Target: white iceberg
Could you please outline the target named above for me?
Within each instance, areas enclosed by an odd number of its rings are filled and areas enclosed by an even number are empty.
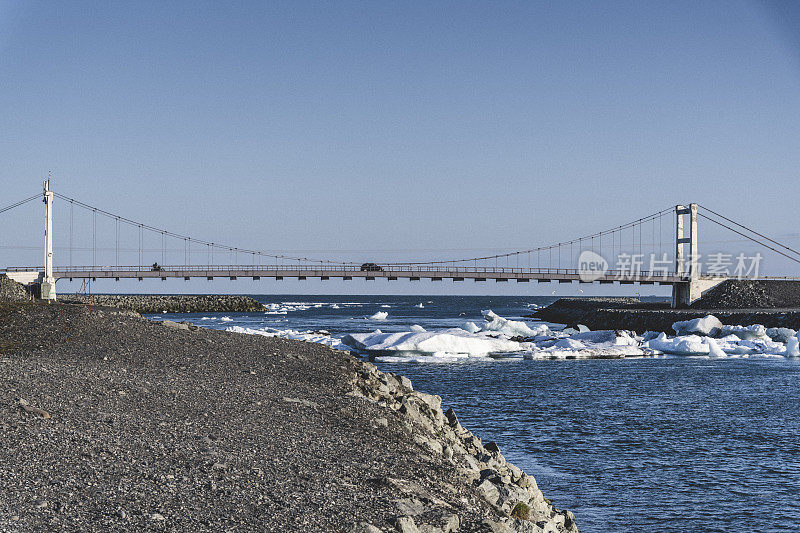
[[[481,327],[482,331],[495,332],[510,337],[532,337],[551,334],[549,328],[543,324],[537,327],[535,330],[530,328],[525,322],[519,321],[513,321],[499,316],[490,310],[484,310],[482,313],[487,323]]]
[[[657,338],[647,341],[644,345],[650,349],[670,354],[687,355],[708,355],[710,351],[708,343],[700,336],[695,334],[668,338],[665,333],[661,333]]]
[[[270,337],[279,337],[289,339],[322,344],[339,349],[343,349],[340,339],[332,337],[323,330],[315,332],[308,331],[304,332],[289,329],[285,330],[274,329],[269,327],[261,328],[249,328],[238,326],[229,326],[225,331]]]
[[[406,352],[420,354],[444,354],[474,356],[484,356],[496,352],[515,352],[521,349],[520,343],[502,338],[494,338],[470,333],[458,328],[433,332],[420,332],[416,331],[392,333],[375,332],[371,333],[357,333],[345,335],[342,339],[342,343],[358,350],[373,352]]]
[[[719,319],[712,315],[708,315],[702,318],[696,318],[691,320],[675,322],[672,327],[677,336],[697,335],[708,336],[716,336],[721,332],[723,325]]]
[[[720,358],[727,357],[727,355],[720,347],[717,343],[716,340],[710,337],[706,337],[705,340],[709,347],[709,355],[712,357],[716,357]]]
[[[724,336],[734,335],[740,339],[745,340],[766,339],[767,338],[766,328],[762,325],[754,325],[747,326],[735,325],[737,326],[723,325],[721,333]]]
[[[466,322],[461,328],[470,333],[476,333],[480,331],[482,329],[473,322]]]
[[[797,334],[797,336],[790,337],[787,341],[786,346],[786,357],[800,357],[800,334]]]
[[[380,311],[379,311],[369,317],[368,319],[371,320],[386,320],[388,316],[388,312]]]

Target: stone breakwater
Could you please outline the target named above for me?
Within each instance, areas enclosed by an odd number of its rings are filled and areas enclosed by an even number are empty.
[[[672,332],[672,323],[703,317],[712,313],[724,324],[733,325],[760,324],[769,327],[785,327],[800,330],[800,309],[670,309],[668,304],[657,304],[643,303],[633,298],[562,298],[545,308],[539,309],[528,317],[550,322],[571,325],[582,324],[593,330],[628,330],[640,332],[651,331]]]
[[[197,328],[182,323],[149,321],[128,310],[72,305],[5,302],[0,311],[0,425],[0,531],[80,531],[103,530],[148,531],[253,531],[430,532],[577,532],[572,514],[552,507],[531,478],[504,459],[496,443],[484,443],[460,425],[453,411],[442,412],[440,398],[415,391],[407,378],[385,373],[347,353],[311,343]]]
[[[442,412],[441,397],[414,391],[410,379],[394,374],[381,372],[373,364],[362,362],[350,395],[374,403],[388,411],[387,416],[394,418],[414,441],[435,457],[440,457],[457,468],[454,480],[474,489],[486,503],[490,505],[496,516],[485,519],[481,525],[493,532],[578,532],[574,515],[569,511],[560,511],[554,507],[538,488],[536,481],[514,465],[506,461],[495,442],[483,444],[479,438],[461,426],[453,409]],[[399,483],[397,488],[406,496],[402,508],[408,511],[407,515],[396,518],[397,530],[404,533],[428,532],[433,533],[457,531],[461,518],[449,510],[447,505],[430,499],[425,493]],[[369,524],[362,524],[353,531],[371,532],[380,530]],[[388,419],[380,419],[380,425],[388,425]]]
[[[137,312],[142,314],[175,313],[232,312],[257,312],[265,310],[263,305],[254,299],[246,296],[232,295],[92,295],[91,297],[83,295],[62,295],[58,299],[65,303],[76,303],[118,308]]]

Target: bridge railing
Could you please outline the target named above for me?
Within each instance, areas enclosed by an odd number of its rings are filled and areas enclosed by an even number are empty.
[[[381,266],[379,270],[362,269],[361,265],[313,264],[288,264],[266,265],[160,265],[155,269],[151,266],[125,265],[121,266],[107,265],[95,265],[63,266],[54,267],[54,272],[58,274],[97,272],[193,272],[214,273],[245,272],[267,272],[271,271],[292,272],[316,272],[320,273],[331,272],[370,272],[377,275],[396,273],[440,273],[448,275],[469,274],[489,274],[578,276],[583,272],[578,269],[566,268],[535,267],[531,268],[517,267],[453,266],[431,265],[393,265]],[[604,275],[608,277],[664,278],[677,276],[674,272],[661,271],[643,271],[607,270]],[[40,271],[44,267],[6,267],[6,271],[14,272],[29,271]]]

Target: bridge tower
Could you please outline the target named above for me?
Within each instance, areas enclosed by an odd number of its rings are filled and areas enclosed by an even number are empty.
[[[698,262],[699,258],[698,249],[698,230],[697,226],[698,212],[698,204],[692,203],[688,208],[682,205],[675,206],[676,220],[676,252],[675,256],[676,266],[676,273],[681,276],[686,276],[691,280],[699,275],[698,268]],[[689,237],[684,237],[684,216],[689,214]],[[689,260],[687,265],[684,245],[689,244]]]
[[[41,285],[41,297],[43,300],[56,301],[56,281],[53,275],[53,254],[52,231],[53,201],[54,196],[50,188],[50,177],[43,183],[43,192],[45,207],[45,245],[44,268],[44,274]]]
[[[695,279],[699,276],[698,267],[697,216],[698,204],[692,203],[688,207],[681,205],[675,205],[676,225],[675,273],[685,279],[685,281],[673,285],[672,304],[673,308],[689,306],[693,301],[699,298],[702,294],[694,294]],[[685,237],[684,228],[685,230],[684,219],[685,215],[689,215],[689,236]],[[685,252],[685,244],[689,244],[689,259],[687,263]]]
[[[673,285],[672,307],[687,307],[702,297],[703,293],[724,281],[723,277],[702,276],[699,263],[698,216],[698,204],[692,203],[688,207],[681,205],[675,206],[676,222],[676,237],[675,270],[677,275],[682,277],[684,281]],[[684,232],[685,228],[684,219],[688,214],[689,219],[688,238]],[[685,252],[685,245],[689,246],[689,254],[687,259]]]

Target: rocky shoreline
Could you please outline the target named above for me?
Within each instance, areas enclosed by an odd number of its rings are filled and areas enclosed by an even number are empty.
[[[172,313],[229,312],[256,312],[264,310],[263,304],[254,299],[246,296],[234,295],[150,295],[121,294],[117,295],[59,295],[59,300],[64,303],[89,304],[99,306],[113,307],[132,311],[143,314]]]
[[[406,377],[385,373],[345,352],[309,343],[150,322],[131,312],[111,308],[0,302],[0,434],[0,530],[255,530],[262,531],[425,532],[472,531],[577,532],[573,514],[553,507],[530,477],[505,460],[496,443],[485,443],[461,426],[453,410],[441,411],[441,398],[415,391]]]

